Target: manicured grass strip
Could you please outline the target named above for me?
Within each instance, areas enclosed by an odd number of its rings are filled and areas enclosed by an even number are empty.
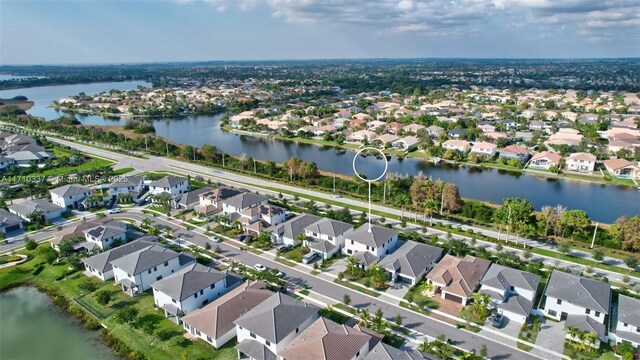
[[[605,270],[631,276],[640,277],[640,272],[636,271],[626,270],[614,265],[606,264],[589,259],[582,258],[578,257],[569,256],[545,249],[535,247],[531,248],[533,253],[566,261],[584,265],[591,266],[595,268],[599,268]]]
[[[350,282],[344,281],[335,278],[334,283],[336,283],[342,285],[351,289],[365,294],[371,296],[375,297],[379,297],[381,295],[380,294],[374,291],[370,290],[358,285],[356,285]]]
[[[278,257],[274,259],[274,260],[286,266],[291,267],[295,267],[298,265],[294,262],[293,262],[281,257]]]
[[[415,306],[403,301],[404,302],[400,302],[400,306],[407,309],[417,312],[423,314],[421,315],[430,316],[431,314],[431,312],[422,308]]]

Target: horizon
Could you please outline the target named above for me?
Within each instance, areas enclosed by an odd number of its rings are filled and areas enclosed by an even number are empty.
[[[640,57],[640,38],[637,34],[640,23],[640,1],[567,0],[563,1],[537,0],[375,0],[312,0],[300,1],[212,0],[120,1],[30,1],[0,0],[0,65],[17,65],[133,64],[212,61],[267,61],[337,59],[426,58],[461,59],[575,59]]]

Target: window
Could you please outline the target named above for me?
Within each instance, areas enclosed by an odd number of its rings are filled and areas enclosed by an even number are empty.
[[[157,267],[154,267],[153,271],[156,272],[157,271]]]
[[[299,332],[299,328],[296,328],[295,332],[298,333]]]
[[[161,280],[162,279],[162,275],[161,275],[157,277],[156,280],[157,281]]]
[[[148,271],[148,274],[151,274],[152,270],[150,268]]]
[[[254,333],[250,332],[250,337],[254,338],[255,340],[256,336]]]
[[[210,343],[212,343],[212,338],[208,336],[207,337],[207,341]]]
[[[265,340],[265,344],[266,346],[270,346],[272,344],[267,340]]]
[[[628,323],[624,323],[623,326],[626,327],[628,326]]]
[[[561,299],[557,299],[556,303],[559,305],[562,304],[562,300]]]
[[[555,317],[557,314],[558,313],[554,310],[548,310],[548,314],[553,317]]]
[[[514,286],[510,286],[510,290],[513,291],[515,290]]]
[[[590,314],[590,309],[586,309],[585,313],[588,314]]]
[[[210,289],[214,289],[215,285],[215,283],[211,285],[210,288]]]
[[[178,302],[174,299],[172,299],[173,304],[174,303],[176,303]]]
[[[600,312],[598,311],[595,312],[595,317],[600,317]]]
[[[350,240],[350,244],[353,245],[354,243],[354,241],[352,240]]]
[[[203,295],[203,290],[200,290],[200,295]]]
[[[165,268],[166,267],[170,264],[169,263],[168,261],[164,263]]]
[[[198,297],[198,293],[197,292],[194,294],[194,298],[197,298]]]

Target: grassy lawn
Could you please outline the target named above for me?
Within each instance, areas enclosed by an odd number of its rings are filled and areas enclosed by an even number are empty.
[[[77,172],[106,166],[110,166],[114,164],[114,162],[100,158],[93,158],[84,163],[76,166],[68,166],[59,168],[55,168],[43,171],[37,175],[44,176],[57,176],[66,175]]]
[[[289,260],[285,259],[281,257],[278,257],[274,260],[284,265],[291,267],[296,267],[297,265],[296,263]]]
[[[540,328],[532,325],[532,320],[527,320],[526,324],[523,324],[518,335],[518,338],[535,344]],[[524,344],[525,343],[518,342],[517,347],[522,350],[529,351],[533,348],[532,347]],[[540,322],[534,316],[533,322]]]
[[[60,148],[62,147],[55,146],[52,150],[53,153],[55,158],[64,157],[70,157],[74,154],[72,152],[66,149]]]
[[[200,340],[192,342],[184,338],[182,328],[164,317],[162,313],[154,308],[153,297],[149,292],[132,298],[123,293],[117,285],[112,281],[103,282],[95,278],[89,278],[79,271],[70,273],[68,266],[64,261],[60,263],[51,265],[44,264],[43,258],[37,254],[34,258],[22,264],[0,270],[0,289],[7,289],[13,286],[26,285],[30,284],[45,288],[51,288],[71,306],[78,304],[77,308],[88,314],[97,313],[100,322],[106,325],[108,333],[130,347],[134,351],[143,354],[149,359],[181,359],[182,353],[187,352],[189,359],[237,359],[237,354],[231,343],[222,349],[216,350],[211,346]],[[129,325],[117,323],[113,315],[115,311],[124,306],[132,306],[138,309],[139,314],[138,318],[149,320],[155,325],[156,331],[159,329],[168,330],[172,336],[166,341],[161,341],[154,335],[150,335],[141,330]],[[97,303],[94,294],[100,290],[112,291],[114,298],[107,307]],[[78,285],[88,283],[93,284],[94,290],[83,294]],[[34,252],[24,250],[19,253],[34,255]],[[48,244],[41,244],[39,248],[48,246]],[[89,313],[85,308],[92,309]]]
[[[286,259],[296,262],[302,262],[303,257],[305,253],[302,246],[300,245],[294,247],[290,250],[286,252],[281,253],[280,256],[285,258]]]
[[[128,167],[119,169],[113,171],[113,175],[116,176],[126,174],[135,170],[135,169],[131,167]]]
[[[601,360],[608,360],[619,359],[612,350],[607,344],[602,344],[601,348],[590,352],[577,351],[572,345],[569,341],[565,341],[565,345],[564,347],[563,354],[569,356],[573,360],[590,360],[594,359]]]
[[[379,297],[381,295],[380,294],[374,291],[368,289],[363,286],[357,285],[351,282],[337,279],[335,279],[334,282],[335,283],[342,285],[351,289],[365,294],[371,296],[375,297]]]
[[[423,308],[427,307],[432,309],[436,309],[439,307],[439,303],[432,298],[428,296],[422,294],[423,287],[418,285],[413,287],[404,297],[405,300],[412,302]]]
[[[474,314],[472,310],[472,306],[467,306],[461,310],[458,316],[463,319],[474,323],[483,326],[486,320],[486,316],[484,317],[478,317]]]
[[[324,308],[319,311],[320,316],[327,318],[339,324],[345,324],[350,318],[350,317],[340,312],[330,309]]]

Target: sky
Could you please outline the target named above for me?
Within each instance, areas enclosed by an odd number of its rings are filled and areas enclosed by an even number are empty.
[[[640,0],[188,0],[89,0],[67,1],[0,0],[0,65],[23,64],[67,64],[128,63],[181,61],[363,58],[571,58],[640,57]]]

